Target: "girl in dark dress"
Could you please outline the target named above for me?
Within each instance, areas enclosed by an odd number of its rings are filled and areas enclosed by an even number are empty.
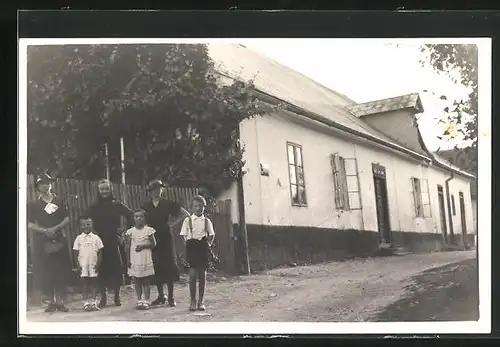
[[[114,301],[116,306],[121,306],[120,293],[120,289],[125,271],[124,261],[124,252],[121,242],[124,231],[133,225],[133,214],[130,209],[115,199],[112,194],[110,181],[102,180],[98,183],[99,199],[84,214],[93,220],[94,228],[96,233],[102,240],[104,247],[102,253],[102,260],[98,277],[100,285],[100,293],[101,299],[98,306],[101,308],[107,305],[107,298],[106,289],[113,289],[114,293]],[[127,221],[127,226],[121,229],[121,217],[126,217]]]
[[[28,206],[28,230],[33,233],[33,237],[34,257],[33,261],[35,278],[44,293],[50,300],[49,304],[45,311],[50,312],[58,311],[67,312],[68,310],[64,305],[63,299],[68,281],[71,274],[71,265],[67,239],[63,232],[63,228],[69,224],[69,214],[64,202],[59,197],[52,193],[52,179],[49,175],[45,174],[38,177],[36,181],[35,186],[39,194],[39,199]]]
[[[172,307],[176,305],[173,294],[174,282],[179,280],[179,269],[177,263],[174,237],[171,229],[185,219],[189,214],[179,204],[165,199],[161,197],[163,193],[165,186],[161,180],[153,180],[148,186],[150,201],[141,207],[146,211],[146,221],[149,226],[156,230],[155,236],[157,244],[153,251],[153,260],[155,273],[154,280],[158,290],[158,298],[151,303],[153,305],[159,305],[164,304],[167,300],[164,294],[164,284],[167,284],[168,298],[168,304]]]

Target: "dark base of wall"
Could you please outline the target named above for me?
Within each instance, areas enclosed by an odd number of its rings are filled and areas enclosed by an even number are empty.
[[[443,251],[443,235],[432,233],[400,232],[392,231],[392,243],[390,249],[380,249],[379,244],[379,233],[371,231],[325,229],[309,227],[288,227],[253,225],[247,225],[250,263],[252,271],[258,271],[279,266],[288,265],[292,266],[316,263],[327,261],[340,261],[357,257],[388,256],[393,255],[395,249],[417,253],[422,252]]]

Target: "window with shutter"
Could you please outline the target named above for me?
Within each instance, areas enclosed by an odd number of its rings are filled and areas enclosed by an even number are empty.
[[[303,162],[302,147],[298,145],[291,143],[287,143],[287,151],[289,174],[290,185],[290,189],[292,205],[297,206],[307,206],[307,202],[305,182]]]
[[[361,198],[359,187],[359,181],[357,164],[357,160],[354,158],[343,158],[337,153],[331,154],[331,162],[333,178],[334,188],[335,208],[346,211],[351,210],[358,210],[362,209]]]

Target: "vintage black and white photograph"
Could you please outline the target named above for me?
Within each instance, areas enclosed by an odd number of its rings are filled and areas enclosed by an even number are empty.
[[[398,328],[411,333],[411,326],[460,333],[488,329],[490,321],[489,266],[490,229],[483,214],[490,212],[488,183],[480,190],[478,152],[489,151],[491,51],[489,39],[191,39],[187,40],[91,39],[20,39],[19,65],[19,209],[19,319],[26,330],[38,333],[105,332],[139,333],[134,327],[162,323],[158,333],[178,333],[184,330],[178,323],[240,323],[240,333],[255,323],[282,323],[276,331],[305,332],[294,323],[353,323],[352,327],[342,325],[338,332],[363,332],[363,323],[387,323],[383,332],[390,332],[392,323],[409,323]],[[482,158],[481,170],[489,171],[489,158]],[[202,332],[215,331],[207,325]]]

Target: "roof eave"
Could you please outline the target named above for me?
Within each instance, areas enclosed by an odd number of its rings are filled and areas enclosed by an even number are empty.
[[[286,105],[289,110],[293,112],[314,120],[318,121],[324,124],[338,129],[357,136],[367,139],[371,141],[413,157],[417,159],[422,160],[428,163],[432,162],[432,158],[422,155],[405,148],[371,136],[349,128],[316,113],[309,111],[285,101],[277,97],[271,95],[261,90],[254,88],[254,89],[259,97],[266,99],[265,101],[275,104],[280,103]]]
[[[476,179],[478,178],[474,175],[457,169],[450,166],[444,164],[436,160],[433,160],[433,164],[446,170],[472,179]]]

